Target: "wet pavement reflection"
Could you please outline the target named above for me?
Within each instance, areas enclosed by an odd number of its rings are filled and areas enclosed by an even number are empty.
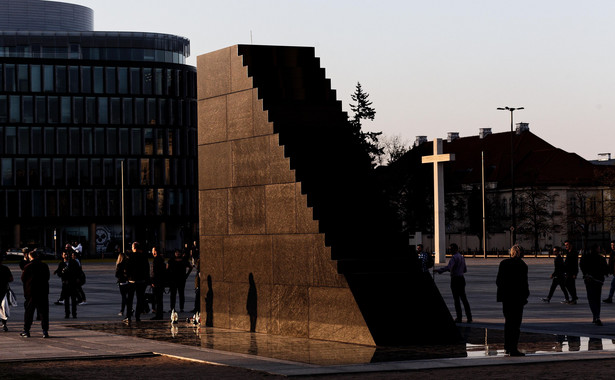
[[[375,347],[298,338],[292,338],[240,331],[203,327],[187,322],[175,324],[165,321],[143,321],[129,326],[120,322],[71,326],[77,328],[181,344],[243,354],[253,355],[318,365],[342,365],[441,358],[484,357],[504,356],[503,339],[504,335],[502,330],[473,327],[460,327],[460,331],[465,340],[466,344],[441,346]],[[615,350],[615,340],[547,334],[522,333],[519,348],[528,354],[544,354],[599,350]]]

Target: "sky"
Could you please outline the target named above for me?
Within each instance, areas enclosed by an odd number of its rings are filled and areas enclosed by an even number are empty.
[[[94,12],[95,30],[157,32],[184,36],[191,40],[191,56],[187,63],[196,65],[196,56],[237,44],[313,46],[345,110],[349,111],[350,97],[359,81],[377,110],[375,120],[366,124],[364,128],[391,136],[399,136],[410,144],[421,134],[429,139],[446,138],[448,132],[459,132],[461,137],[477,135],[480,128],[491,128],[494,133],[510,131],[510,111],[497,111],[498,107],[525,107],[514,113],[514,123],[527,122],[532,132],[558,148],[578,154],[588,160],[597,159],[598,153],[615,153],[615,0],[517,0],[513,2],[498,0],[376,0],[217,0],[64,0],[92,8]]]

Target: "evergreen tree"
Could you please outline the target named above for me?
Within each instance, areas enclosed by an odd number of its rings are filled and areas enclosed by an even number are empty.
[[[372,105],[372,103],[369,99],[369,94],[363,91],[360,83],[357,83],[355,91],[351,96],[353,102],[350,105],[351,110],[354,114],[353,118],[349,121],[352,132],[359,142],[370,156],[374,167],[379,160],[379,156],[383,155],[383,150],[379,145],[378,138],[383,132],[364,132],[362,129],[362,120],[374,120],[376,112]]]

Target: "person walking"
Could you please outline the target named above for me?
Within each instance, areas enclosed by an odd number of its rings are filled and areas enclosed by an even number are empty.
[[[3,302],[4,297],[8,297],[9,287],[9,283],[14,281],[14,279],[10,269],[6,266],[2,264],[3,257],[0,253],[0,302]],[[8,298],[5,305],[0,306],[0,323],[1,321],[3,331],[8,332],[7,322],[9,315],[8,307],[10,307]],[[3,306],[7,308],[7,310],[4,310]]]
[[[570,242],[571,241],[566,240],[564,244],[566,253],[565,263],[566,277],[566,287],[569,293],[571,298],[568,304],[574,305],[577,304],[576,278],[577,278],[579,268],[578,265],[579,258],[578,256],[578,252],[574,251]]]
[[[452,255],[447,266],[436,270],[437,273],[450,272],[451,276],[451,281],[450,285],[454,301],[456,316],[455,323],[461,323],[462,319],[461,301],[463,303],[467,318],[467,323],[472,323],[472,316],[470,306],[465,292],[466,283],[464,275],[467,271],[465,260],[459,251],[458,247],[454,242],[448,247]]]
[[[609,294],[607,298],[602,301],[608,303],[613,303],[613,296],[615,293],[615,240],[610,242],[610,252],[608,260],[609,275],[613,275],[610,286]]]
[[[602,323],[600,319],[601,299],[601,294],[602,288],[605,278],[608,274],[609,270],[606,260],[598,251],[597,246],[592,246],[590,250],[582,255],[580,265],[586,289],[589,306],[593,317],[592,323],[598,326],[602,326]]]
[[[504,333],[504,345],[505,353],[511,356],[524,356],[526,355],[518,350],[518,343],[520,335],[520,327],[522,322],[523,310],[529,296],[528,269],[527,264],[522,260],[523,254],[522,248],[518,245],[514,245],[510,250],[510,258],[504,260],[500,263],[496,279],[497,291],[497,301],[502,303],[503,312],[505,320]]]
[[[83,271],[83,267],[79,257],[80,257],[80,253],[74,249],[70,256],[74,262],[78,264],[79,268],[80,276],[76,284],[77,301],[79,305],[83,305],[87,304],[86,296],[83,290],[83,286],[85,283],[85,275]],[[81,246],[79,243],[79,247]]]
[[[127,255],[123,252],[119,252],[116,262],[115,277],[116,277],[121,297],[121,309],[118,315],[122,316],[127,306],[128,290],[129,285],[128,280],[126,274],[126,266],[127,262],[126,259]]]
[[[558,247],[553,247],[553,253],[555,254],[554,265],[554,271],[551,275],[552,282],[547,298],[542,298],[542,302],[549,303],[552,297],[557,286],[560,286],[563,292],[566,300],[561,303],[569,303],[569,296],[568,292],[566,288],[566,276],[564,260],[561,255],[561,249]]]
[[[168,261],[167,266],[170,284],[170,302],[171,310],[175,310],[176,300],[177,295],[179,295],[179,300],[180,312],[184,312],[185,295],[184,293],[186,280],[191,272],[192,270],[192,266],[186,256],[182,255],[181,251],[177,249],[174,253],[174,257]]]
[[[155,316],[150,319],[154,320],[162,320],[164,311],[163,304],[163,298],[166,280],[166,264],[163,256],[158,253],[157,247],[153,247],[152,252],[153,260],[151,268],[151,285],[154,297],[154,303],[153,307],[155,310]]]
[[[25,309],[24,318],[24,330],[20,335],[23,337],[30,337],[30,330],[33,320],[35,310],[37,310],[41,318],[41,325],[43,332],[43,338],[49,338],[48,329],[49,331],[49,302],[48,298],[50,273],[48,265],[42,262],[37,251],[30,251],[30,262],[24,268],[21,278],[23,284],[24,296],[26,300],[24,304]]]

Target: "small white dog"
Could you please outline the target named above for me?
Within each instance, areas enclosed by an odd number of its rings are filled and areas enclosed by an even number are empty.
[[[177,324],[178,322],[178,313],[177,313],[174,308],[171,313],[171,323],[173,324]]]

